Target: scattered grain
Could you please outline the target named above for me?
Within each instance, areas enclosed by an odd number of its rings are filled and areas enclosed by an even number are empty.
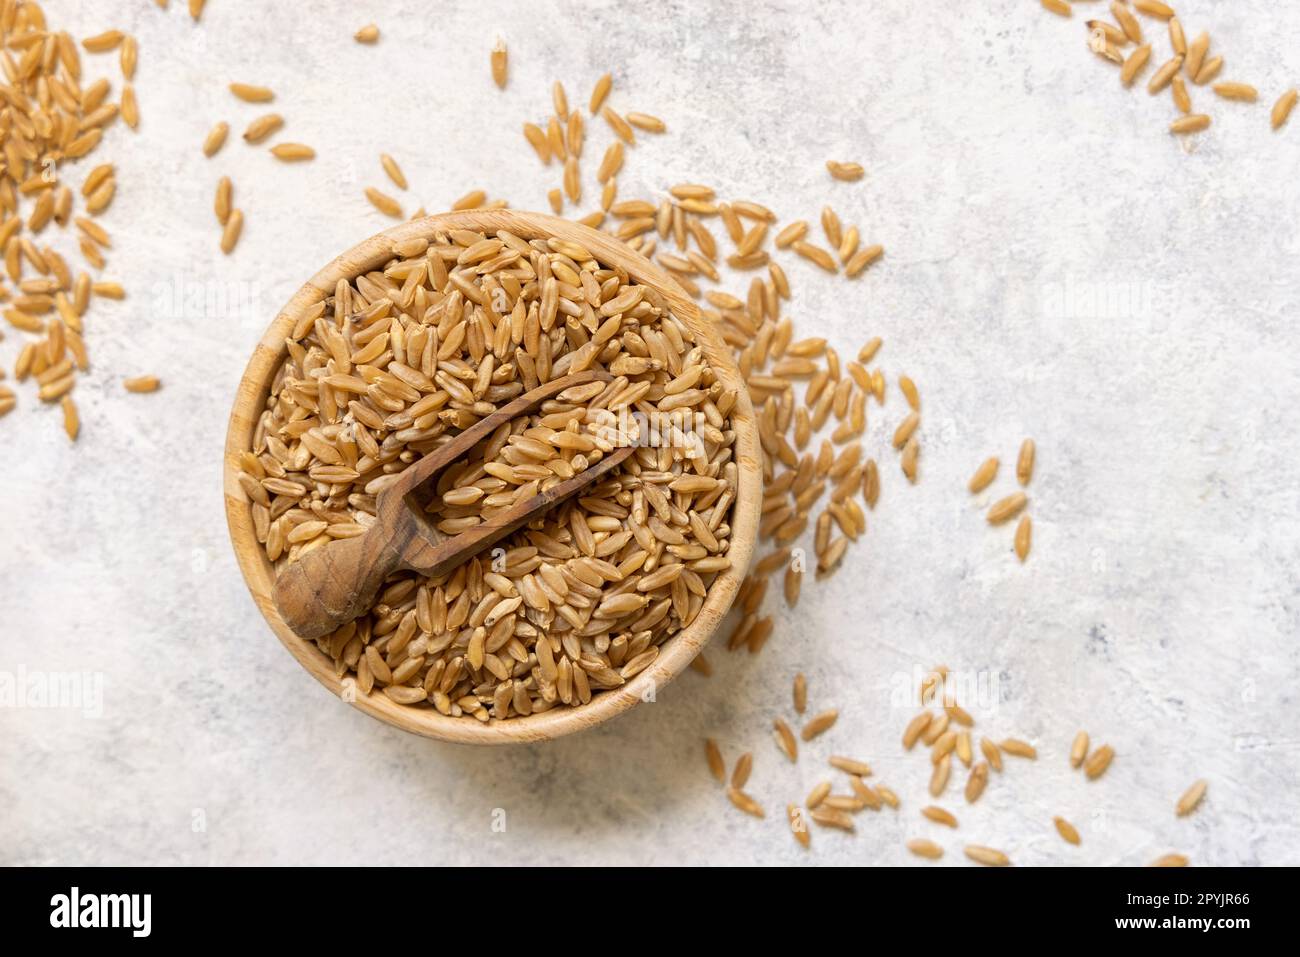
[[[626,122],[639,129],[654,133],[666,133],[666,124],[662,119],[649,114],[637,112],[630,112],[626,114]]]
[[[738,759],[733,770],[730,781],[730,786],[737,791],[742,790],[747,782],[752,771],[753,758],[751,752],[745,752]]]
[[[849,832],[854,832],[855,828],[852,818],[845,811],[823,806],[811,811],[810,815],[814,822],[824,827],[830,827]]]
[[[728,798],[736,807],[745,813],[757,818],[764,818],[765,814],[761,806],[749,795],[731,786],[727,791]]]
[[[907,841],[906,846],[909,851],[917,856],[929,859],[940,859],[943,855],[943,848],[932,840],[921,838],[915,838]]]
[[[508,77],[508,50],[504,41],[498,37],[490,53],[490,65],[492,77],[498,88],[502,89],[506,88]]]
[[[226,225],[232,210],[232,184],[230,178],[223,175],[218,183],[214,201],[214,211],[219,224]]]
[[[992,504],[987,514],[987,521],[991,524],[1002,524],[1019,514],[1027,504],[1028,500],[1026,494],[1018,491]]]
[[[1180,117],[1169,125],[1169,133],[1198,133],[1202,130],[1209,129],[1210,118],[1203,113],[1192,113],[1187,116]]]
[[[977,845],[969,845],[964,848],[966,856],[977,863],[987,866],[1006,866],[1010,865],[1010,860],[1006,854],[999,850]]]
[[[939,797],[947,787],[951,770],[951,755],[945,755],[934,765],[929,786],[929,793],[934,797]]]
[[[838,709],[830,709],[817,714],[805,724],[801,732],[801,737],[805,742],[809,741],[828,730],[836,721],[838,717]]]
[[[65,432],[70,440],[75,441],[79,435],[80,421],[79,413],[75,403],[71,396],[65,394],[61,400],[61,406],[63,417],[63,424]]]
[[[787,724],[781,718],[776,718],[773,723],[775,740],[779,750],[792,762],[797,761],[798,749],[796,738]]]
[[[996,476],[1000,463],[998,458],[994,456],[987,459],[980,465],[972,476],[968,484],[969,491],[974,494],[981,492],[990,485]]]
[[[931,805],[926,807],[921,810],[922,815],[928,819],[937,823],[953,828],[958,828],[958,822],[954,815],[940,807]]]
[[[1256,102],[1258,98],[1258,92],[1255,87],[1245,83],[1235,82],[1222,82],[1214,84],[1212,88],[1217,95],[1224,99],[1247,102]]]
[[[1192,81],[1197,85],[1204,85],[1216,78],[1221,71],[1225,59],[1221,56],[1215,56],[1204,63]]]
[[[921,711],[909,723],[904,732],[902,741],[904,749],[910,751],[931,723],[933,716],[930,711]]]
[[[1027,742],[1019,739],[1011,738],[1006,738],[1001,741],[999,745],[1001,751],[1014,756],[1021,757],[1033,760],[1037,759],[1037,752],[1035,748]]]
[[[1067,842],[1073,845],[1078,845],[1081,843],[1080,836],[1076,828],[1068,821],[1062,817],[1056,815],[1053,819],[1054,825],[1059,835]]]
[[[1278,129],[1286,123],[1297,100],[1297,90],[1293,88],[1284,92],[1276,102],[1271,111],[1271,125],[1274,130]]]
[[[1080,767],[1084,760],[1088,752],[1089,744],[1089,736],[1086,731],[1080,730],[1076,735],[1072,743],[1070,754],[1070,763],[1071,767],[1076,768]]]
[[[1208,787],[1208,782],[1204,779],[1199,779],[1180,797],[1176,805],[1176,814],[1181,817],[1189,815],[1197,808],[1204,796]]]
[[[401,205],[395,199],[372,187],[367,187],[364,191],[365,195],[372,205],[381,212],[391,217],[401,219],[403,214]]]
[[[158,390],[160,386],[160,381],[158,377],[150,375],[145,375],[124,380],[123,385],[128,392],[137,393],[150,393]]]
[[[1177,75],[1184,61],[1183,55],[1179,54],[1162,64],[1154,73],[1149,81],[1147,86],[1149,93],[1153,95],[1163,90]]]
[[[981,762],[973,767],[967,781],[964,793],[967,803],[974,803],[982,794],[987,784],[988,778],[988,764]]]
[[[828,759],[832,766],[848,774],[860,777],[872,776],[872,769],[867,763],[843,756],[833,756]]]
[[[230,254],[234,249],[241,235],[244,217],[242,211],[234,208],[230,213],[225,222],[220,245],[223,253]]]
[[[203,146],[204,155],[210,158],[219,151],[225,142],[229,131],[229,124],[223,121],[217,123],[210,131],[205,139]]]
[[[1032,542],[1032,524],[1030,516],[1026,514],[1021,516],[1016,528],[1014,538],[1014,550],[1020,561],[1025,562],[1030,551]]]
[[[229,85],[230,92],[240,99],[246,102],[256,103],[269,102],[274,98],[274,93],[270,88],[243,83],[236,82]]]
[[[1133,0],[1133,4],[1138,11],[1153,17],[1164,20],[1171,20],[1174,16],[1174,9],[1159,0]]]
[[[1149,61],[1152,49],[1151,44],[1143,44],[1135,49],[1123,62],[1120,75],[1122,84],[1129,87],[1135,80],[1137,76]]]
[[[599,78],[594,87],[589,102],[589,112],[593,116],[599,112],[612,87],[612,75],[606,72]]]
[[[981,737],[980,744],[981,751],[989,764],[996,771],[1001,772],[1003,768],[1001,752],[997,745],[987,737]]]
[[[1101,776],[1108,768],[1114,757],[1114,749],[1109,745],[1103,745],[1095,751],[1085,760],[1083,767],[1088,779],[1095,779]]]
[[[271,148],[270,152],[278,159],[288,162],[310,160],[314,158],[316,154],[314,149],[309,146],[298,143],[281,143]]]
[[[840,162],[828,159],[826,166],[832,177],[838,180],[850,182],[860,180],[864,174],[864,169],[860,164],[852,162]]]
[[[711,738],[705,738],[706,759],[711,773],[720,782],[725,781],[725,764],[720,750],[715,740]]]

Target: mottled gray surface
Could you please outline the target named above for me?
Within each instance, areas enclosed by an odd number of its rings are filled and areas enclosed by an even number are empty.
[[[309,16],[296,5],[212,0],[202,26],[149,4],[48,2],[50,21],[84,36],[115,24],[140,36],[140,133],[115,126],[99,153],[119,166],[109,273],[129,288],[127,302],[97,304],[86,323],[95,368],[77,387],[85,428],[74,448],[25,385],[19,409],[0,424],[9,447],[0,569],[0,670],[90,671],[105,681],[102,717],[67,710],[0,708],[0,863],[908,863],[904,838],[933,835],[958,863],[964,840],[1006,848],[1017,863],[1143,863],[1171,849],[1213,864],[1297,863],[1297,664],[1296,333],[1299,128],[1269,133],[1267,105],[1300,75],[1300,6],[1180,2],[1189,34],[1210,27],[1235,77],[1258,84],[1266,104],[1225,104],[1194,88],[1215,127],[1187,145],[1168,136],[1169,99],[1129,91],[1083,47],[1083,23],[1048,16],[1027,0],[953,5],[904,2],[796,4],[457,4],[314,2]],[[861,282],[832,280],[787,257],[800,333],[824,335],[847,356],[870,334],[883,335],[882,368],[915,378],[926,403],[921,484],[907,487],[885,440],[903,407],[897,391],[870,416],[885,487],[867,537],[828,584],[807,584],[797,616],[776,605],[777,634],[758,658],[713,650],[714,678],[690,674],[612,726],[542,747],[471,751],[406,736],[332,700],[279,646],[251,603],[233,560],[221,507],[221,446],[234,387],[253,344],[280,304],[330,256],[386,225],[360,192],[383,181],[376,154],[395,154],[413,184],[402,203],[439,209],[474,185],[535,209],[558,178],[526,151],[518,126],[545,113],[549,81],[562,77],[578,104],[604,69],[615,72],[614,106],[661,114],[671,129],[631,150],[621,195],[644,195],[686,178],[772,205],[783,219],[813,217],[827,200],[889,253]],[[958,834],[921,821],[929,761],[899,750],[909,680],[941,660],[976,687],[964,695],[984,732],[1036,742],[1038,763],[1012,760],[973,809],[950,787]],[[904,799],[901,812],[866,816],[855,837],[818,831],[808,856],[785,834],[781,808],[825,776],[827,754],[863,756]],[[987,454],[1005,461],[994,495],[1014,488],[1008,466],[1023,435],[1038,438],[1040,467],[1031,489],[1036,548],[1024,568],[1010,554],[1011,529],[989,530],[964,481]],[[315,163],[285,167],[237,137],[259,109],[232,101],[224,85],[234,79],[274,85],[288,138],[317,146]],[[789,681],[800,668],[810,676],[813,708],[840,707],[840,722],[790,767],[770,744],[771,718],[789,714]],[[704,770],[701,737],[756,754],[751,791],[770,811],[763,822],[736,813]],[[248,223],[236,256],[220,255],[210,196],[220,174],[231,174]],[[1079,726],[1119,752],[1105,779],[1088,784],[1063,757]],[[498,33],[511,44],[511,88],[499,94],[488,80],[487,52]],[[1196,776],[1210,778],[1209,797],[1195,818],[1175,820],[1172,803]],[[821,166],[828,157],[861,161],[870,172],[860,184],[831,183]],[[236,131],[219,157],[205,161],[198,144],[221,117]],[[161,395],[124,395],[121,377],[158,372]],[[1077,850],[1054,836],[1051,816],[1068,815],[1085,835]],[[385,32],[377,48],[352,43],[351,32],[373,18]],[[586,191],[608,132],[596,123],[588,145]],[[10,368],[22,335],[7,331],[0,358]],[[170,306],[192,288],[214,305]],[[87,72],[116,72],[115,57],[97,57]]]

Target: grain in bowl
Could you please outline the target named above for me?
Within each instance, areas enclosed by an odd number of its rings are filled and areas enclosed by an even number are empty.
[[[428,504],[429,519],[449,535],[603,455],[612,441],[635,441],[636,452],[599,484],[450,574],[429,580],[406,572],[390,578],[370,612],[315,642],[337,679],[353,681],[356,693],[485,723],[583,705],[625,685],[655,663],[667,643],[708,616],[710,629],[730,601],[749,554],[736,555],[733,513],[747,479],[738,464],[737,415],[753,431],[752,412],[733,367],[724,377],[725,348],[704,340],[655,286],[610,263],[574,240],[486,227],[421,230],[399,227],[379,267],[336,281],[332,293],[299,310],[246,445],[238,454],[238,482],[256,539],[275,569],[337,538],[360,535],[374,519],[374,497],[410,464],[530,387],[572,373],[595,368],[613,377],[599,388],[549,401],[534,415],[502,429],[439,479]],[[489,214],[461,214],[444,222],[486,222]],[[593,233],[592,249],[616,245]]]

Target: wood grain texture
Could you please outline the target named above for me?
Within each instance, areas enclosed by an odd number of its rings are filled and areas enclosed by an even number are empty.
[[[507,230],[527,240],[554,237],[582,244],[604,264],[624,269],[634,281],[656,288],[676,315],[692,331],[723,386],[738,395],[732,414],[739,485],[732,516],[731,567],[717,577],[695,622],[663,643],[658,660],[622,687],[596,694],[587,705],[481,724],[477,720],[444,716],[431,708],[398,705],[379,692],[357,697],[353,704],[363,712],[402,729],[436,739],[467,744],[508,744],[547,740],[592,727],[635,706],[651,688],[660,689],[685,668],[718,629],[749,566],[755,545],[761,500],[761,455],[752,402],[729,349],[668,274],[617,240],[583,226],[543,214],[496,210],[445,214],[405,223],[368,239],[335,259],[300,289],[275,318],[254,351],[235,395],[225,446],[224,485],[227,520],[236,556],[252,597],[277,637],[304,668],[336,696],[344,694],[344,679],[335,675],[331,660],[312,643],[298,637],[275,609],[273,595],[275,571],[255,537],[249,503],[238,482],[240,453],[248,449],[273,378],[286,353],[285,340],[304,311],[329,296],[340,278],[349,280],[390,260],[394,243],[417,238],[432,239],[436,230]]]

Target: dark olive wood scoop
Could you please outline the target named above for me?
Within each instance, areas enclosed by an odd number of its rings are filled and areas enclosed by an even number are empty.
[[[408,569],[429,577],[444,574],[501,540],[535,517],[574,496],[622,463],[634,449],[630,445],[617,448],[586,470],[530,498],[521,501],[467,531],[448,538],[437,531],[426,518],[418,492],[446,467],[461,459],[502,424],[530,412],[567,389],[595,381],[609,381],[609,374],[590,370],[554,380],[516,398],[401,472],[400,478],[377,495],[376,521],[362,536],[341,539],[313,549],[281,571],[274,584],[274,600],[279,613],[296,634],[309,640],[325,635],[370,609],[383,582],[397,570]]]

